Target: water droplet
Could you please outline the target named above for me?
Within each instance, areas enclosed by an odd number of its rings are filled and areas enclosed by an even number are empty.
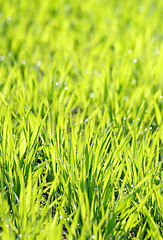
[[[19,238],[23,237],[21,236],[23,235],[19,234]]]
[[[92,239],[95,239],[95,236],[93,234]]]
[[[64,216],[60,215],[60,219],[64,218],[62,217]]]
[[[84,121],[80,120],[80,124],[81,123]]]
[[[145,133],[147,130],[147,128],[145,128]]]
[[[68,3],[64,5],[64,7],[65,11],[69,11],[71,9],[71,5]]]
[[[65,89],[66,90],[69,88],[66,86]]]
[[[40,59],[36,64],[37,67],[40,67],[42,63],[42,61]]]
[[[9,225],[9,224],[7,224],[6,226],[8,229]]]
[[[156,55],[159,55],[160,54],[160,50],[158,49],[156,49],[155,52]]]
[[[136,79],[133,79],[132,82],[134,84],[136,84],[137,80],[136,82]]]
[[[12,16],[10,15],[7,16],[7,20],[9,23],[12,19]]]
[[[100,79],[102,76],[102,74],[100,72],[99,75]]]
[[[124,101],[128,99],[127,98],[125,95],[123,99]]]
[[[22,65],[26,65],[26,60],[24,60],[26,59],[22,60]]]
[[[128,51],[128,54],[131,54],[132,52],[132,50],[130,48]]]
[[[8,52],[8,56],[11,57],[12,56],[12,52]]]
[[[56,86],[60,85],[59,84],[59,82],[56,82]]]
[[[67,221],[69,221],[69,217],[67,217]]]
[[[137,63],[137,59],[135,58],[133,61],[133,63]]]
[[[162,94],[160,97],[161,100],[163,98]]]
[[[126,117],[124,117],[123,120],[126,120]]]
[[[90,93],[89,97],[92,98],[94,97],[94,93]]]
[[[0,56],[0,62],[4,60],[4,56]]]
[[[141,5],[139,7],[139,12],[144,12],[145,10],[145,6]]]

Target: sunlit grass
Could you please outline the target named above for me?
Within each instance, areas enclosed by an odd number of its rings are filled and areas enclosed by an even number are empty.
[[[163,164],[162,160],[163,152],[163,76],[162,72],[163,54],[163,26],[161,22],[163,9],[163,2],[158,0],[131,1],[127,0],[115,1],[98,0],[82,1],[62,0],[56,1],[48,0],[44,1],[0,0],[0,239],[39,239],[78,239],[82,240],[93,239],[103,240],[116,239],[163,239],[163,187],[162,174]]]

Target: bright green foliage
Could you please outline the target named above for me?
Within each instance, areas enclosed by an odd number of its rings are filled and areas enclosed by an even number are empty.
[[[91,0],[87,1],[71,0],[0,0],[0,239],[57,240],[64,238],[70,240],[83,240],[96,239],[100,240],[119,239],[150,239],[163,240],[163,106],[163,75],[162,71],[163,61],[163,26],[162,22],[163,6],[163,1],[159,0]]]

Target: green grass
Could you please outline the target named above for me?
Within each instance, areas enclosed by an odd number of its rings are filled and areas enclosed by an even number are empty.
[[[0,239],[55,240],[63,239],[76,240],[143,239],[163,240],[163,86],[163,75],[162,71],[163,55],[163,26],[162,21],[163,1],[157,0],[132,1],[128,0],[91,0],[87,1],[71,0],[31,0],[27,1],[19,0],[0,0]]]

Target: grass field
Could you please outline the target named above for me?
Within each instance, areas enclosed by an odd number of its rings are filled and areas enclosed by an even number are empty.
[[[59,0],[4,0],[0,0],[0,239],[5,240],[23,239],[32,240],[58,240],[62,239],[73,240],[107,240],[114,239],[159,240],[163,239],[163,70],[163,1],[157,0],[91,0],[87,1]]]

